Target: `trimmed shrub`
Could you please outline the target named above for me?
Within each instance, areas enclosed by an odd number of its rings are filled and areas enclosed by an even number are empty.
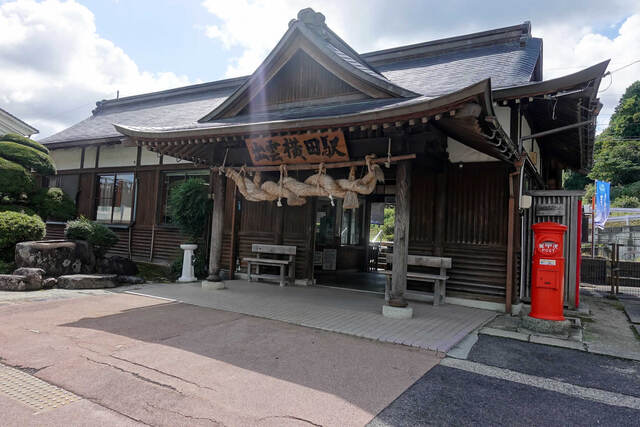
[[[89,241],[93,228],[93,223],[89,220],[83,217],[72,221],[67,222],[64,233],[66,239],[71,240],[84,240]]]
[[[43,145],[34,140],[18,134],[10,133],[0,137],[0,141],[9,141],[33,148],[45,154],[49,154],[49,150]]]
[[[36,215],[36,212],[31,208],[23,205],[11,204],[4,205],[0,204],[0,212],[9,212],[7,211],[21,213],[29,215]]]
[[[0,157],[0,195],[16,197],[24,193],[32,192],[34,187],[34,182],[30,172],[20,165],[18,164]]]
[[[61,189],[53,187],[55,188],[47,188],[39,189],[32,197],[32,204],[34,208],[43,219],[62,221],[67,221],[76,217],[76,209],[74,201]]]
[[[624,195],[625,196],[620,196],[615,199],[611,204],[612,207],[627,208],[640,208],[640,201],[637,197]]]
[[[0,256],[6,261],[12,261],[16,243],[27,241],[40,240],[44,238],[46,231],[45,223],[36,215],[28,215],[20,213],[7,211],[8,212],[0,212]]]
[[[173,188],[169,196],[168,207],[169,213],[173,220],[185,235],[187,235],[193,243],[203,236],[207,224],[208,218],[212,205],[208,195],[208,189],[204,180],[195,178],[191,178]]]
[[[103,257],[110,248],[117,243],[118,239],[117,235],[110,229],[104,225],[94,222],[82,217],[76,220],[67,222],[65,229],[65,238],[69,240],[85,240],[92,244],[95,255],[100,258]]]
[[[118,238],[116,234],[110,229],[106,226],[102,224],[97,223],[93,223],[93,231],[90,237],[89,241],[93,246],[95,255],[100,258],[104,256],[108,250],[118,242]]]
[[[31,169],[42,175],[51,175],[57,172],[49,155],[42,152],[32,147],[13,142],[5,141],[0,141],[0,157],[19,164],[28,169]]]

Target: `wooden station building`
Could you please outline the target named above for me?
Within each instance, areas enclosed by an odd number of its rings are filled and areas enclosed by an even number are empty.
[[[283,37],[253,75],[142,95],[98,102],[90,118],[43,140],[52,151],[60,172],[50,180],[76,198],[80,214],[110,224],[121,236],[115,252],[141,260],[166,263],[175,253],[182,239],[166,214],[166,199],[171,183],[199,174],[208,180],[214,200],[210,263],[214,270],[227,277],[247,271],[242,259],[252,255],[252,243],[295,245],[295,281],[310,284],[323,273],[317,254],[328,249],[334,250],[333,270],[353,272],[369,270],[369,227],[373,204],[395,204],[395,238],[393,251],[394,291],[405,289],[407,254],[451,257],[447,295],[491,304],[508,310],[519,294],[521,240],[520,195],[532,190],[560,188],[563,169],[586,170],[591,166],[596,117],[601,107],[596,94],[608,60],[570,75],[545,81],[542,77],[543,40],[531,36],[530,23],[359,55],[326,25],[324,16],[306,8],[291,22]],[[368,194],[359,194],[357,208],[344,209],[342,198],[312,196],[278,201],[248,201],[227,174],[231,170],[251,178],[259,171],[262,179],[279,185],[283,173],[301,183],[324,167],[332,180],[362,178],[368,171],[366,158],[381,166],[385,179]],[[62,224],[48,224],[49,239],[61,236]]]

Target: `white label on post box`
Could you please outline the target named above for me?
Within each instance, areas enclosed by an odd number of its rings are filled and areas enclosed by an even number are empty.
[[[550,265],[555,266],[556,264],[556,260],[544,259],[540,259],[539,265]]]

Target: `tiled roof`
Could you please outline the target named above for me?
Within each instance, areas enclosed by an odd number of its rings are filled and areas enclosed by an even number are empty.
[[[392,49],[395,60],[386,60],[374,67],[366,63],[386,54],[387,50],[359,56],[340,40],[323,40],[327,47],[351,66],[379,80],[427,97],[435,97],[456,91],[490,77],[493,88],[516,86],[528,83],[534,77],[534,70],[541,53],[542,39],[531,38],[527,24],[478,34],[484,38],[493,37],[492,42],[485,42],[475,47],[466,40],[474,40],[475,35],[463,36],[466,45],[448,48],[451,39],[460,45],[460,38],[448,39],[441,42],[430,42],[426,45],[438,44],[440,51],[422,55],[415,55],[416,45],[406,47],[406,52],[411,54],[409,58],[402,56],[403,48]],[[112,125],[116,124],[145,128],[156,127],[183,128],[191,126],[196,127],[199,119],[211,112],[222,103],[250,77],[243,77],[230,81],[216,82],[149,94],[102,102],[91,117],[41,141],[46,144],[74,141],[88,141],[121,136]],[[333,114],[341,108],[347,112],[353,105],[325,107],[319,106],[272,113],[272,115],[285,115],[293,117],[320,116],[327,110],[331,110]],[[501,31],[509,36],[500,40]],[[524,35],[514,39],[513,33]]]
[[[515,42],[456,51],[435,56],[408,60],[379,66],[378,70],[390,80],[400,86],[424,95],[434,97],[455,91],[487,78],[491,78],[493,88],[512,87],[530,82],[539,57],[542,40],[537,38],[532,38],[527,41],[525,46],[521,47],[519,43]]]

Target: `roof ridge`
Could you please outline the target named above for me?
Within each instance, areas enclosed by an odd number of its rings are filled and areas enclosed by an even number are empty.
[[[251,76],[237,77],[178,87],[164,90],[110,99],[105,99],[96,102],[96,107],[92,112],[93,115],[103,111],[108,108],[136,103],[143,101],[149,101],[198,93],[204,93],[208,91],[232,88],[239,86]]]
[[[525,21],[521,24],[504,27],[472,33],[401,46],[364,53],[359,55],[372,66],[376,63],[380,64],[397,61],[414,57],[427,56],[438,54],[443,51],[453,52],[454,51],[513,41],[518,41],[523,47],[528,40],[532,38],[530,21]]]

